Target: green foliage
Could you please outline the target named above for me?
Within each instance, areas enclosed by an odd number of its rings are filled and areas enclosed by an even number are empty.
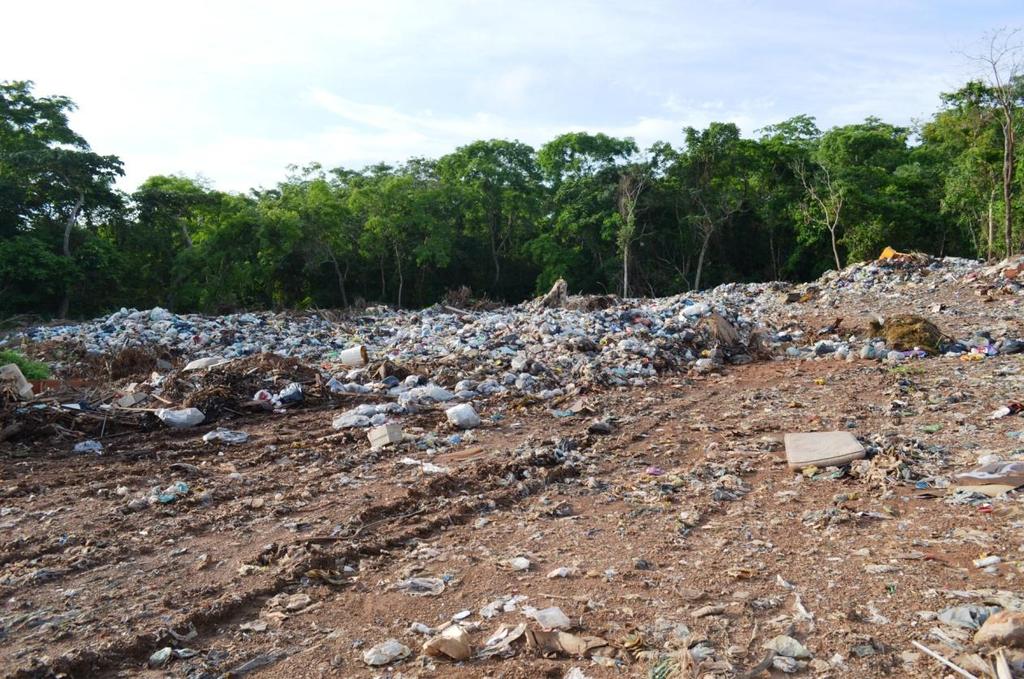
[[[731,281],[814,278],[827,268],[877,256],[883,246],[961,256],[1004,256],[1002,185],[1003,119],[992,89],[974,81],[943,97],[940,111],[913,131],[875,119],[822,131],[810,115],[797,116],[744,137],[734,124],[716,122],[641,150],[633,140],[581,132],[562,134],[536,150],[518,141],[494,139],[471,142],[438,159],[413,158],[398,166],[376,165],[362,169],[294,167],[276,187],[239,194],[220,193],[202,181],[178,176],[152,176],[128,196],[112,189],[122,167],[117,157],[96,155],[67,122],[74,103],[64,97],[36,96],[30,82],[1,82],[0,87],[0,318],[23,313],[93,315],[121,305],[221,312],[247,308],[334,307],[375,302],[420,307],[441,299],[446,290],[468,285],[479,295],[513,302],[546,289],[560,276],[576,291],[659,295]],[[1021,224],[1020,191],[1013,188],[1009,213]]]
[[[18,366],[25,378],[29,380],[40,380],[47,379],[50,375],[50,371],[48,365],[42,362],[31,360],[12,350],[0,350],[0,365],[14,364]]]

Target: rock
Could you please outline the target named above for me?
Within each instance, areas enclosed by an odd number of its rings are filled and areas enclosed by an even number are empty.
[[[773,651],[780,656],[797,659],[811,658],[811,654],[801,643],[792,637],[785,635],[779,635],[764,643],[763,648]]]
[[[974,635],[974,643],[986,647],[1008,646],[1016,648],[1024,648],[1024,611],[1000,611],[989,616],[981,627]]]
[[[395,639],[391,638],[383,642],[372,647],[363,653],[363,662],[371,666],[383,666],[408,657],[411,653],[411,649]]]
[[[691,617],[695,619],[711,616],[721,615],[725,611],[725,607],[721,605],[707,605],[691,612]]]

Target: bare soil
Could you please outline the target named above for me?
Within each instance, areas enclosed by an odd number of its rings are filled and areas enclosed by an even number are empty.
[[[914,639],[951,657],[956,654],[930,636],[929,612],[976,600],[961,591],[1020,589],[1022,504],[1014,495],[980,507],[925,497],[881,462],[897,450],[915,477],[966,470],[985,452],[1009,456],[1024,445],[1006,433],[1024,429],[1020,416],[988,421],[992,409],[1021,397],[1021,357],[1008,355],[970,363],[935,357],[895,368],[868,361],[773,361],[733,367],[706,377],[666,375],[653,387],[588,394],[594,413],[615,418],[612,435],[589,434],[590,417],[554,417],[546,405],[491,401],[481,408],[486,424],[457,446],[431,457],[411,443],[371,452],[363,433],[336,433],[330,426],[335,410],[352,406],[328,400],[284,413],[231,414],[216,424],[250,433],[246,445],[204,444],[205,426],[179,433],[159,428],[110,438],[101,456],[71,454],[66,442],[0,447],[0,675],[7,677],[161,677],[246,676],[266,678],[333,677],[560,677],[577,666],[589,677],[647,676],[656,655],[705,641],[715,652],[699,676],[743,676],[765,658],[764,641],[785,633],[802,640],[817,662],[804,675],[842,677],[939,677],[949,672],[910,645]],[[514,656],[456,663],[416,656],[425,637],[409,630],[415,621],[435,628],[466,609],[477,648],[501,625],[529,622],[519,609],[485,620],[478,611],[491,601],[510,594],[529,597],[521,605],[558,606],[577,624],[575,632],[604,638],[615,648],[618,669],[568,657],[541,658],[519,643]],[[806,476],[786,468],[780,440],[786,432],[844,429],[880,446],[868,474]],[[935,319],[943,330],[962,330],[1001,317],[968,292],[950,291],[943,299],[958,310]],[[363,664],[364,650],[393,636],[414,650],[411,658],[383,669]],[[127,500],[180,479],[190,491],[176,502],[127,511]],[[395,590],[395,583],[414,575],[449,580],[440,596],[416,596]],[[451,433],[440,410],[405,420],[404,429]],[[805,327],[829,324],[835,309],[793,308]],[[196,651],[153,670],[146,660],[165,646]],[[972,560],[991,553],[1004,557],[994,574],[972,566]],[[400,461],[406,456],[446,467],[450,473],[432,474]],[[279,595],[308,594],[307,607],[282,610]],[[528,572],[513,572],[502,564],[516,555],[531,560]],[[868,317],[873,305],[839,311],[849,319]],[[575,570],[568,578],[547,578],[548,571],[564,566]],[[1006,324],[1019,324],[1016,308],[1005,306]],[[716,615],[692,616],[706,606],[720,606]],[[895,298],[890,308],[908,311],[908,303]]]

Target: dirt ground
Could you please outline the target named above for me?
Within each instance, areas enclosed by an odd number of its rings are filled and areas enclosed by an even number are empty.
[[[483,403],[485,424],[443,454],[430,456],[410,442],[371,453],[363,433],[336,433],[330,419],[351,404],[329,402],[280,414],[256,413],[217,422],[251,434],[242,446],[202,442],[209,425],[179,433],[162,429],[111,438],[101,456],[71,454],[67,445],[0,449],[0,675],[7,677],[562,677],[575,666],[587,677],[648,677],[661,654],[688,648],[708,651],[701,667],[679,676],[784,676],[776,669],[750,674],[766,656],[763,643],[781,633],[798,638],[813,655],[804,677],[940,677],[951,673],[911,645],[914,639],[950,658],[957,654],[935,635],[957,636],[934,620],[934,613],[958,603],[978,603],[996,591],[1020,591],[1022,504],[1015,495],[977,506],[921,496],[917,481],[968,469],[983,455],[1023,453],[1021,416],[987,420],[992,409],[1021,397],[1021,357],[1008,355],[973,363],[938,357],[894,367],[872,362],[769,360],[706,376],[665,375],[650,388],[611,390],[585,396],[596,416],[608,415],[616,425],[609,436],[587,431],[595,416],[555,417],[544,404]],[[540,657],[519,641],[512,655],[454,663],[418,654],[427,637],[409,628],[415,622],[437,629],[462,611],[476,649],[501,626],[530,622],[522,606],[558,606],[574,621],[574,633],[602,637],[612,648],[600,664],[586,658]],[[848,430],[875,447],[873,459],[855,468],[807,475],[787,469],[780,439],[787,431]],[[1020,323],[1016,306],[984,307],[967,292],[943,298],[955,308],[939,321],[965,328],[987,322]],[[413,649],[410,657],[383,669],[364,665],[363,652],[391,637]],[[174,502],[127,510],[127,499],[177,481],[188,483],[189,492]],[[445,590],[435,597],[396,590],[395,584],[412,576],[444,578]],[[403,423],[406,429],[451,433],[439,409]],[[501,597],[524,596],[512,610],[484,618],[480,610]],[[147,660],[164,647],[186,650],[155,670]],[[832,309],[806,309],[804,323],[831,320]],[[431,473],[401,460],[408,457],[445,467],[448,473]],[[1003,559],[990,573],[971,561],[994,553]],[[531,562],[528,571],[511,570],[508,559],[523,556]],[[567,578],[546,577],[560,566],[571,570]],[[850,318],[868,309],[845,309]]]

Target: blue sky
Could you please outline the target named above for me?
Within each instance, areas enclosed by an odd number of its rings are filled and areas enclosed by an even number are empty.
[[[954,88],[978,71],[961,53],[979,51],[985,33],[1002,26],[1024,26],[1024,2],[821,1],[546,1],[402,0],[265,2],[261,1],[77,2],[23,2],[4,8],[6,28],[0,46],[0,79],[34,79],[38,94],[66,94],[80,105],[72,122],[98,152],[118,154],[127,166],[123,187],[129,190],[151,174],[201,175],[225,191],[272,185],[285,177],[287,164],[360,167],[381,160],[395,162],[414,155],[437,156],[477,138],[516,138],[536,146],[565,131],[586,130],[633,137],[644,146],[658,139],[680,144],[682,127],[718,120],[736,122],[745,133],[800,113],[815,115],[821,128],[859,121],[872,114],[905,125],[936,110],[939,92]]]

